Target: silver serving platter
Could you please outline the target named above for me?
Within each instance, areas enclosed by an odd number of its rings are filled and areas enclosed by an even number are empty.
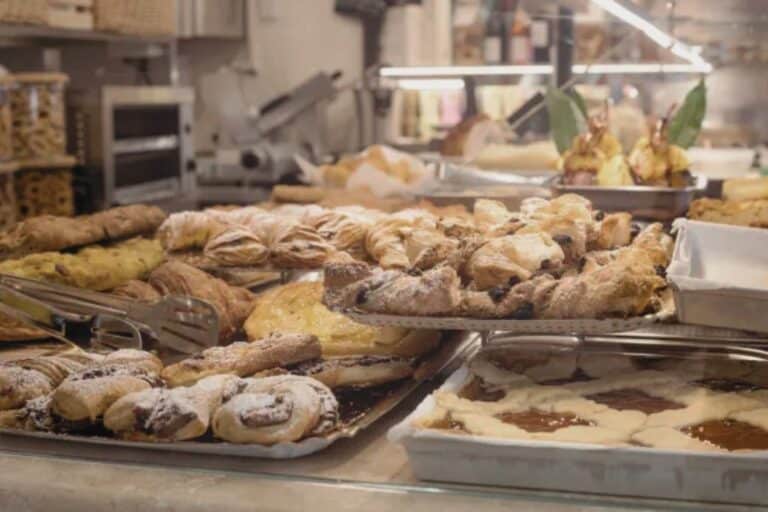
[[[475,352],[480,346],[480,336],[464,333],[444,333],[441,345],[436,351],[426,357],[417,368],[413,378],[406,380],[390,394],[374,405],[368,412],[344,427],[325,436],[308,438],[292,443],[280,443],[271,446],[236,444],[213,440],[207,442],[197,441],[188,441],[161,443],[127,441],[103,436],[54,433],[0,428],[0,438],[7,436],[14,437],[128,449],[161,451],[183,453],[274,459],[286,459],[302,457],[324,449],[340,439],[354,437],[362,430],[368,427],[394,408],[426,381],[431,379],[442,373],[455,371],[466,355]],[[109,459],[108,451],[104,451],[104,458]]]
[[[360,323],[377,326],[385,326],[421,329],[459,330],[484,332],[497,331],[522,334],[562,334],[583,335],[613,333],[631,331],[649,327],[673,317],[673,313],[669,311],[629,318],[585,319],[559,319],[545,320],[537,319],[525,320],[503,319],[483,319],[463,317],[433,317],[374,314],[357,311],[344,311],[345,315]]]
[[[704,194],[707,187],[706,177],[694,176],[694,184],[684,188],[637,186],[612,187],[567,185],[562,182],[564,176],[560,175],[550,180],[549,184],[553,194],[557,196],[569,193],[578,194],[590,200],[595,208],[609,212],[620,211],[631,213],[634,217],[657,221],[669,221],[685,215],[690,204],[697,194]]]

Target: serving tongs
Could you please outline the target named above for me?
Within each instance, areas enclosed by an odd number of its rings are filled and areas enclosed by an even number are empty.
[[[165,348],[184,354],[195,354],[218,343],[219,319],[215,308],[205,301],[187,296],[166,296],[153,303],[143,303],[102,293],[55,284],[43,283],[22,278],[0,274],[0,311],[57,339],[83,346],[113,348],[134,348],[138,349]]]

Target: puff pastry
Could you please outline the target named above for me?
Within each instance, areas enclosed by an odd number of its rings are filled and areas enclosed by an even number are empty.
[[[213,432],[216,437],[233,443],[256,443],[269,445],[277,443],[297,441],[304,437],[322,435],[335,428],[339,421],[338,404],[331,390],[317,380],[307,377],[287,375],[246,380],[240,391],[222,405],[216,412],[213,419]]]
[[[230,286],[225,282],[191,266],[178,261],[169,261],[156,269],[149,275],[149,283],[163,295],[179,294],[192,296],[209,302],[217,311],[219,315],[221,339],[230,339],[241,326],[250,312],[254,297],[252,293],[246,289]]]
[[[231,266],[256,267],[265,265],[269,257],[269,252],[266,242],[249,229],[237,226],[231,226],[223,229],[209,239],[206,244],[203,251],[204,256],[217,264],[224,266]]]
[[[205,211],[199,212],[193,211],[175,213],[169,216],[158,229],[157,235],[164,248],[169,251],[197,248],[202,249],[212,235],[223,228],[226,222],[216,218],[215,214]]]
[[[331,388],[348,387],[370,387],[410,377],[414,374],[413,360],[406,358],[387,356],[358,356],[352,357],[329,358],[302,363],[291,369],[292,374],[304,375],[316,379]]]
[[[89,420],[94,423],[117,399],[130,393],[161,385],[158,373],[163,366],[156,357],[146,352],[130,350],[114,352],[100,364],[69,376],[56,388],[52,395],[52,409],[58,416],[71,421]]]
[[[277,218],[271,226],[271,232],[269,236],[270,260],[275,267],[284,268],[320,268],[332,250],[332,246],[321,237],[316,230],[293,219]]]
[[[232,375],[217,375],[202,379],[192,386],[169,389],[161,388],[151,388],[125,395],[110,406],[104,415],[104,426],[120,438],[138,441],[165,442],[180,441],[201,437],[208,430],[213,413],[221,404],[224,399],[235,394],[240,383],[240,379]]]
[[[212,347],[193,357],[167,367],[162,372],[163,379],[172,387],[189,385],[211,375],[224,374],[232,374],[245,377],[270,368],[292,364],[319,357],[321,353],[320,346],[316,337],[303,334],[275,334],[250,343],[239,342],[223,347]]]

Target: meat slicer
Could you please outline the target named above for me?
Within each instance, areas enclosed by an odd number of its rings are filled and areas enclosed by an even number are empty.
[[[228,143],[226,148],[223,143],[211,153],[198,157],[198,197],[201,203],[251,203],[266,199],[273,184],[295,182],[299,172],[293,156],[298,155],[313,161],[322,160],[328,153],[326,141],[326,103],[338,93],[334,83],[340,76],[339,72],[329,74],[320,72],[313,76],[292,90],[269,101],[258,107],[248,107],[236,99],[243,96],[238,93],[226,94],[227,85],[210,86],[208,94],[203,87],[203,95],[208,97],[207,105],[215,110]]]

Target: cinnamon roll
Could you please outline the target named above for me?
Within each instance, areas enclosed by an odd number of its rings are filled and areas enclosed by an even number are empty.
[[[222,405],[216,412],[213,419],[213,432],[216,437],[233,443],[254,443],[270,445],[276,443],[297,441],[308,436],[321,435],[335,428],[338,422],[338,403],[330,389],[318,381],[308,377],[288,375],[245,380],[245,384],[240,391]]]

